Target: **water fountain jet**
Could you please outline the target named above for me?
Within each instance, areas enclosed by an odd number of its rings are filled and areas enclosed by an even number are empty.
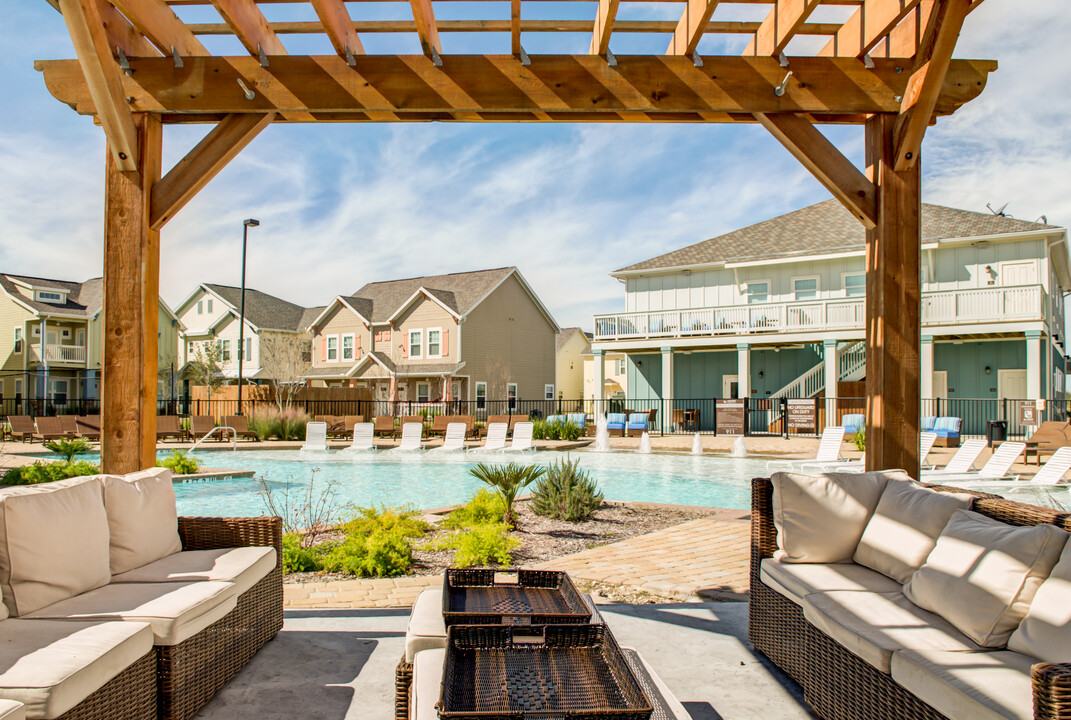
[[[738,436],[734,441],[732,450],[729,456],[736,458],[741,458],[747,456],[745,441],[743,436]]]
[[[697,431],[694,435],[693,440],[691,451],[692,455],[699,455],[703,454],[702,441],[700,435]]]
[[[594,450],[598,452],[605,452],[609,451],[609,435],[607,427],[607,421],[605,415],[601,414],[597,417],[596,424],[596,437],[594,445]]]
[[[651,454],[651,443],[650,438],[648,432],[643,432],[640,441],[638,452],[642,454]]]

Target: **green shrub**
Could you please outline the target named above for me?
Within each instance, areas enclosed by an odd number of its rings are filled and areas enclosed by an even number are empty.
[[[542,440],[561,440],[574,441],[580,438],[585,432],[585,428],[581,428],[570,421],[549,423],[544,418],[537,418],[533,421],[533,439]]]
[[[378,529],[369,534],[350,534],[341,542],[323,556],[323,569],[333,572],[343,572],[362,577],[389,577],[403,574],[407,572],[412,563],[412,547],[409,539],[398,528],[386,531]]]
[[[73,477],[92,475],[100,473],[100,467],[86,461],[75,461],[69,462],[63,461],[47,462],[39,461],[32,464],[11,468],[3,476],[2,483],[8,485],[30,485],[57,481]]]
[[[291,409],[281,411],[273,406],[256,407],[249,416],[247,421],[250,431],[254,433],[259,440],[265,440],[275,438],[282,440],[303,440],[305,436],[305,428],[311,418],[303,410]]]
[[[306,548],[302,546],[300,534],[295,533],[288,533],[283,536],[282,542],[283,556],[283,570],[287,573],[320,571],[322,568],[321,556],[312,548]]]
[[[488,488],[481,488],[473,496],[467,504],[450,512],[441,522],[441,526],[450,529],[468,528],[486,524],[500,522],[505,512],[505,502],[501,496]]]
[[[75,455],[82,453],[86,453],[91,450],[90,443],[84,438],[65,439],[50,440],[44,443],[44,447],[52,452],[63,456],[65,461],[69,463],[73,460]]]
[[[157,461],[157,466],[167,468],[177,475],[187,475],[195,473],[200,469],[200,461],[184,452],[177,450],[173,450],[171,455]]]
[[[586,520],[603,503],[603,494],[598,488],[597,482],[584,470],[580,469],[579,460],[564,460],[550,465],[545,475],[539,479],[533,494],[532,510],[538,515],[570,521]]]
[[[369,534],[377,531],[396,532],[405,537],[413,538],[423,536],[430,528],[429,524],[419,519],[417,510],[401,507],[397,508],[383,507],[379,509],[368,507],[356,507],[354,510],[355,516],[341,524],[340,529],[349,534]]]
[[[545,418],[535,418],[530,421],[533,423],[533,440],[547,440],[547,424]]]
[[[851,436],[851,440],[858,451],[863,452],[865,451],[865,430],[862,428]]]
[[[540,478],[546,471],[546,467],[534,465],[524,466],[512,462],[506,465],[488,465],[484,463],[479,463],[470,469],[470,474],[493,488],[502,497],[505,509],[501,521],[513,527],[517,516],[513,510],[513,504],[517,496],[523,488]]]
[[[452,564],[457,567],[483,566],[491,564],[492,559],[499,566],[508,566],[512,564],[512,556],[510,551],[520,545],[519,541],[509,535],[511,527],[504,523],[489,523],[452,533],[429,545],[427,549],[438,550],[455,550]]]

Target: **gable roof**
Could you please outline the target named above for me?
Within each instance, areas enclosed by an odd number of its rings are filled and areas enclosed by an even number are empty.
[[[517,270],[514,266],[492,269],[369,283],[353,293],[353,297],[369,301],[371,308],[368,317],[373,323],[386,323],[421,287],[458,315],[463,316],[471,310],[504,279]]]
[[[572,338],[575,334],[579,333],[586,343],[590,341],[587,334],[578,327],[563,328],[556,334],[556,341],[555,354],[560,353],[565,346]]]
[[[260,291],[247,287],[245,291],[245,319],[260,330],[269,330],[293,332],[303,331],[307,324],[303,324],[307,314],[316,311],[311,317],[315,318],[323,308],[306,308]],[[241,298],[241,288],[223,285],[206,283],[202,286],[223,300],[236,314],[240,312]]]
[[[14,300],[30,310],[40,314],[54,314],[79,317],[91,317],[99,311],[102,305],[103,289],[102,278],[94,278],[82,283],[30,276],[9,274],[0,274],[0,285]],[[20,285],[27,285],[38,288],[66,292],[65,302],[43,302],[23,295],[18,289]]]
[[[865,248],[865,229],[837,200],[831,199],[619,269],[612,274],[630,274],[645,270],[653,270],[830,253],[861,251]],[[1050,225],[982,212],[976,212],[923,203],[921,217],[921,234],[923,243],[958,238],[983,237],[1061,228]]]

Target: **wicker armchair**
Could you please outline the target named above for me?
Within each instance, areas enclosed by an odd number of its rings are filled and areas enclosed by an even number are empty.
[[[777,547],[777,534],[773,519],[772,483],[767,477],[752,480],[752,540],[751,545],[749,638],[754,647],[801,685],[807,701],[818,715],[826,720],[852,720],[859,718],[898,720],[902,718],[940,720],[944,717],[894,681],[847,650],[805,620],[802,608],[762,583],[759,578],[761,560],[772,556]],[[1032,669],[1035,720],[1071,720],[1071,664],[1037,663]],[[1071,531],[1071,515],[1008,500],[982,493],[971,493],[977,495],[972,510],[1009,524],[1025,526],[1048,523]],[[935,489],[964,493],[964,489],[929,486]]]

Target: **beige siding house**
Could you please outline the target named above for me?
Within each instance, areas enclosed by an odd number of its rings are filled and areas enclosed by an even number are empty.
[[[101,277],[79,282],[0,273],[0,393],[4,413],[46,412],[49,405],[58,412],[89,410],[87,401],[99,400],[101,383],[103,318],[102,309],[103,286]],[[177,338],[182,324],[162,299],[159,304],[158,363],[160,370],[160,398],[169,398],[171,368],[176,359]],[[33,406],[27,400],[37,401]]]
[[[555,374],[558,397],[565,400],[578,400],[584,398],[584,354],[590,354],[590,338],[579,327],[563,328],[556,338],[556,369]]]
[[[558,331],[556,322],[515,267],[369,283],[350,296],[337,296],[311,324],[313,365],[306,377],[312,385],[368,387],[375,399],[429,403],[447,400],[476,401],[478,406],[489,400],[541,400],[555,397],[555,336]]]

